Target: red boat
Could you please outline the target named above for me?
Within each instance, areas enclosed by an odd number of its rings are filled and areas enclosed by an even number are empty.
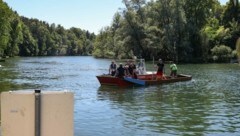
[[[116,86],[123,87],[132,86],[136,84],[127,81],[122,78],[115,77],[108,74],[104,74],[102,75],[96,76],[101,85],[105,85]],[[140,72],[138,73],[146,73],[145,62],[145,60],[143,59],[136,59],[133,61],[138,61],[136,62],[142,65],[139,65],[138,69]],[[124,62],[128,61],[129,59],[127,60],[121,60]]]
[[[137,78],[128,77],[120,78],[109,75],[103,74],[105,75],[102,75],[96,76],[99,81],[101,85],[108,85],[121,87],[134,86],[141,86],[152,85],[156,85],[166,83],[170,83],[183,81],[187,81],[192,79],[192,76],[188,75],[179,74],[179,75],[173,78],[174,77],[168,76],[164,76],[164,78],[162,79],[157,79],[156,77],[156,73],[152,72],[146,72],[145,63],[143,59],[140,59],[140,62],[144,64],[142,70],[143,70],[142,72],[138,72],[137,77]],[[139,68],[138,69],[139,71]]]
[[[111,76],[109,75],[103,75],[97,76],[98,79],[101,85],[107,85],[123,87],[134,86],[142,86],[153,85],[157,85],[167,83],[171,83],[184,81],[188,81],[192,79],[192,76],[188,75],[184,75],[180,74],[176,77],[173,78],[169,76],[165,76],[165,79],[156,80],[156,75],[154,74],[147,74],[145,75],[138,75],[138,77],[137,79],[129,77],[120,78]]]
[[[116,86],[123,87],[132,86],[135,84],[130,82],[129,82],[125,80],[122,78],[115,77],[110,75],[98,75],[100,76],[96,76],[99,81],[101,85],[105,85]]]

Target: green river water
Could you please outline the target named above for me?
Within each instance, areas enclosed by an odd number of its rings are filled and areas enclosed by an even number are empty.
[[[136,87],[124,88],[100,86],[96,78],[96,75],[107,73],[109,64],[111,60],[103,59],[96,59],[92,57],[29,57],[27,58],[11,58],[6,60],[6,62],[0,62],[0,91],[21,90],[29,89],[32,90],[36,89],[56,91],[69,90],[74,92],[74,128],[75,136],[146,136],[173,136],[177,135],[186,136],[240,136],[240,65],[236,64],[192,64],[178,65],[178,73],[189,74],[194,77],[191,81],[144,87]],[[148,65],[149,70],[153,70],[150,61]],[[169,74],[168,65],[166,65],[167,74]]]

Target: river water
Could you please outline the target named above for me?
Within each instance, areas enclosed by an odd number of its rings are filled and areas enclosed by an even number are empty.
[[[180,135],[185,136],[195,135],[200,136],[240,136],[240,66],[236,64],[196,64],[178,65],[179,73],[190,74],[194,77],[191,81],[145,87],[132,87],[128,88],[106,87],[100,86],[95,76],[101,74],[106,73],[111,60],[103,59],[96,59],[92,57],[30,57],[28,58],[15,58],[9,59],[5,62],[0,62],[0,91],[36,89],[56,91],[67,90],[74,92],[75,101],[74,104],[74,126],[75,136],[140,136],[142,135],[157,136],[161,135],[168,136]],[[148,67],[152,71],[153,69],[149,62]],[[169,65],[166,65],[167,74],[168,70]]]

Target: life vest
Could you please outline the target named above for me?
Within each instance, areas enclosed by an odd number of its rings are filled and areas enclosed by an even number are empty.
[[[171,64],[170,67],[171,70],[176,71],[177,69],[177,68],[176,64]]]

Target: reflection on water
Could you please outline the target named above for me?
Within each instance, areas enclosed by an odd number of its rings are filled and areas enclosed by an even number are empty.
[[[176,135],[187,135],[222,136],[229,135],[237,136],[240,132],[240,87],[239,83],[240,73],[240,66],[232,64],[178,65],[180,73],[190,74],[194,76],[192,81],[155,86],[128,88],[124,88],[100,86],[95,76],[101,74],[106,73],[111,60],[95,59],[91,57],[41,57],[39,58],[23,58],[11,59],[4,63],[0,64],[4,66],[0,72],[1,80],[0,78],[1,91],[24,89],[32,89],[39,88],[45,90],[72,90],[75,94],[75,110],[74,112],[75,136],[91,136],[95,135],[102,136],[110,136],[114,135],[118,136],[127,135],[165,135],[169,136]],[[169,72],[168,65],[166,65],[167,74]],[[150,62],[147,68],[152,69]]]
[[[131,130],[135,128],[134,135],[151,134],[186,135],[214,135],[237,134],[240,132],[240,117],[239,113],[240,109],[240,99],[227,99],[223,97],[227,94],[216,95],[215,93],[200,92],[193,91],[190,87],[192,83],[178,83],[176,84],[166,85],[159,87],[153,86],[146,88],[127,90],[117,90],[101,87],[98,92],[99,100],[109,100],[114,109],[121,109],[120,113],[119,113],[113,117],[121,116],[120,120],[124,119],[122,126],[126,126],[131,128]],[[177,88],[179,89],[172,89]]]

